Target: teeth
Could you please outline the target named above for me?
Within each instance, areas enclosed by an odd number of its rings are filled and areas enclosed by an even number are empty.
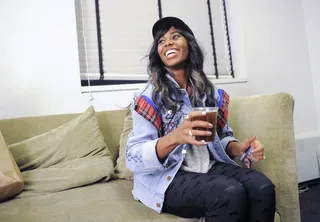
[[[166,56],[167,56],[171,53],[173,53],[177,51],[175,50],[169,50],[166,52]]]

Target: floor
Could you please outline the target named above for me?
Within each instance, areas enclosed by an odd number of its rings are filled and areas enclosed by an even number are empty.
[[[301,190],[305,190],[304,192],[300,193],[300,202],[301,218],[301,222],[320,222],[320,183],[316,183],[318,184],[304,186],[302,189],[298,189]],[[303,188],[305,188],[307,189],[303,189]]]

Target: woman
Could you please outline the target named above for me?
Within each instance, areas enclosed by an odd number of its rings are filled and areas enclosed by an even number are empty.
[[[191,29],[180,19],[173,17],[166,17],[156,22],[152,30],[154,41],[149,56],[149,66],[150,80],[146,89],[136,95],[132,108],[133,129],[128,139],[126,154],[126,165],[134,174],[134,181],[133,196],[144,204],[160,213],[163,211],[186,218],[196,218],[205,217],[206,221],[224,222],[239,221],[251,221],[270,222],[274,220],[275,206],[275,195],[274,186],[270,180],[258,171],[238,166],[232,159],[243,154],[250,145],[253,149],[252,159],[257,163],[264,158],[264,147],[254,136],[241,143],[233,137],[233,132],[227,121],[228,95],[221,89],[216,90],[203,71],[203,54],[197,42]],[[204,121],[194,121],[195,118],[207,113],[199,111],[190,112],[192,107],[206,107],[219,107],[218,123],[215,127],[211,123]],[[210,135],[210,131],[196,129],[216,127],[217,134],[214,142],[196,141],[195,136],[203,136]]]

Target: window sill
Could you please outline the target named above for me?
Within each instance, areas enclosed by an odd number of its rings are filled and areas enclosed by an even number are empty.
[[[213,79],[209,78],[213,83],[214,85],[218,85],[233,84],[242,83],[246,83],[248,82],[248,78],[247,77],[244,77],[240,78],[236,78],[220,79]]]
[[[98,93],[103,92],[122,91],[134,91],[140,89],[145,86],[146,86],[146,83],[141,83],[143,84],[136,84],[116,85],[111,85],[93,86],[89,86],[81,87],[81,92],[84,93]],[[248,78],[246,77],[242,77],[244,78],[231,78],[221,79],[209,78],[213,83],[215,85],[237,84],[240,83],[246,83],[248,82]]]

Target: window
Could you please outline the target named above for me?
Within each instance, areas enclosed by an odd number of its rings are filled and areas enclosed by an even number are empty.
[[[147,68],[147,55],[153,40],[151,30],[154,23],[160,18],[168,16],[175,16],[180,18],[186,22],[193,31],[205,54],[204,70],[210,79],[234,78],[228,29],[226,9],[224,0],[106,0],[75,0],[76,12],[81,82],[81,86],[96,85],[111,85],[122,84],[143,83],[148,79]]]

